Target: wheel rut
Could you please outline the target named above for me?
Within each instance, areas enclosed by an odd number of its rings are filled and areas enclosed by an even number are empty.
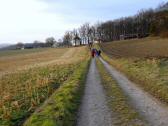
[[[112,126],[112,122],[111,113],[110,109],[109,109],[107,104],[106,97],[103,87],[101,84],[100,76],[97,69],[95,59],[92,59],[90,66],[90,68],[87,76],[87,80],[86,80],[84,96],[83,97],[81,106],[79,112],[79,116],[77,122],[77,126]]]
[[[140,115],[144,117],[149,124],[151,126],[168,126],[168,107],[162,103],[157,99],[143,90],[134,83],[129,80],[121,73],[114,68],[101,58],[100,59],[101,61],[105,67],[105,68],[110,74],[118,83],[119,85],[127,96],[128,96],[131,104],[140,114]]]

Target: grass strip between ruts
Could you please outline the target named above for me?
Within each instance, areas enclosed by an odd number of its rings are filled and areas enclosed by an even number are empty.
[[[98,59],[96,60],[98,69],[101,76],[103,86],[104,86],[107,96],[108,103],[112,112],[112,119],[115,126],[144,126],[146,125],[144,121],[145,120],[142,120],[138,113],[132,108],[128,101],[128,99],[124,93],[123,93],[122,89],[118,86],[117,82],[113,79],[105,69],[102,63]]]
[[[165,66],[161,64],[165,64],[166,64],[167,60],[166,61],[157,59],[149,60],[150,59],[145,60],[139,59],[128,59],[124,58],[120,59],[111,59],[107,54],[103,53],[102,55],[103,59],[120,71],[123,73],[131,80],[141,87],[146,91],[152,95],[157,98],[161,101],[167,104],[168,104],[168,92],[167,94],[168,89],[167,82],[167,78],[165,78],[167,75],[167,70],[166,72],[167,66],[165,65]],[[164,75],[163,73],[164,71]]]

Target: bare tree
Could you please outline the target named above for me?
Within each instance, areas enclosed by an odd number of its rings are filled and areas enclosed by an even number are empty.
[[[72,32],[67,31],[69,32],[65,32],[65,34],[63,38],[63,44],[69,47],[70,45],[71,47],[71,42],[73,38],[72,34],[70,33]]]
[[[77,30],[79,31],[79,35],[81,38],[83,44],[86,44],[87,39],[86,34],[86,29],[85,25],[83,25]]]
[[[165,4],[163,4],[156,9],[154,11],[153,9],[143,10],[139,11],[136,15],[127,17],[123,17],[119,19],[108,21],[101,23],[96,23],[98,24],[92,26],[88,23],[83,24],[77,31],[76,29],[72,31],[74,37],[77,35],[81,37],[83,43],[88,44],[92,42],[96,39],[104,41],[104,42],[109,41],[119,40],[121,36],[122,36],[126,37],[123,39],[127,39],[137,37],[139,38],[147,36],[151,33],[157,35],[162,31],[168,31],[168,20],[166,14],[167,16],[167,10],[164,9],[168,7],[168,2]],[[76,42],[75,40],[75,44],[76,46]]]

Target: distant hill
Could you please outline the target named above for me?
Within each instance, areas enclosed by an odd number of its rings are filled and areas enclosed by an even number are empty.
[[[11,44],[7,44],[3,43],[1,45],[0,43],[0,48],[3,48],[9,46]]]
[[[6,50],[10,50],[23,49],[29,49],[36,48],[40,48],[49,47],[44,43],[40,42],[38,43],[27,43],[13,44],[14,45],[8,44],[0,44],[0,51]]]
[[[16,45],[4,45],[6,46],[2,46],[0,49],[0,51],[7,50],[12,50],[16,49]]]
[[[156,10],[157,11],[163,11],[168,10],[168,2],[164,4],[159,6]]]

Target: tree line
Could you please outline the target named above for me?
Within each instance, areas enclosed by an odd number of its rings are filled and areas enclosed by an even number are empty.
[[[120,39],[121,35],[126,36],[130,35],[141,38],[144,37],[151,35],[158,36],[160,35],[164,37],[168,37],[168,2],[164,4],[160,5],[155,9],[142,10],[137,13],[136,15],[127,17],[123,17],[119,19],[104,22],[98,23],[94,25],[90,25],[89,23],[86,23],[82,25],[78,28],[71,31],[66,32],[63,38],[63,42],[68,43],[72,41],[77,36],[81,38],[81,40],[80,44],[88,44],[96,40],[97,41],[102,41],[104,42],[118,40]]]
[[[33,46],[36,47],[40,46],[41,47],[53,47],[54,45],[58,47],[61,46],[65,46],[80,45],[89,44],[93,42],[94,41],[99,41],[104,42],[113,41],[121,39],[121,35],[122,36],[126,37],[124,39],[136,37],[140,38],[145,37],[150,35],[157,36],[168,37],[168,2],[158,6],[156,9],[151,9],[143,10],[139,11],[136,15],[127,17],[123,17],[118,19],[102,22],[99,22],[93,25],[89,23],[85,23],[78,28],[76,28],[70,31],[66,31],[62,38],[57,41],[52,37],[47,38],[44,43],[38,41],[34,41]],[[17,44],[19,48],[23,46],[25,44],[19,43]]]

